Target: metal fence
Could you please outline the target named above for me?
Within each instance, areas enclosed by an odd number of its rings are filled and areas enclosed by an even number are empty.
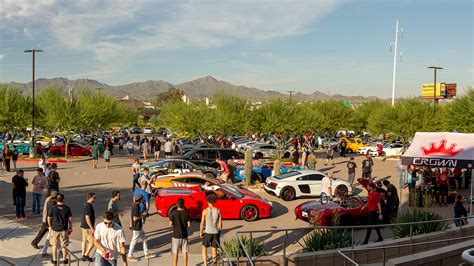
[[[358,265],[354,260],[354,256],[355,252],[359,251],[372,249],[383,250],[383,258],[385,258],[385,250],[394,246],[384,248],[382,245],[381,247],[367,248],[363,247],[355,248],[355,242],[354,236],[356,230],[365,230],[369,228],[375,229],[376,228],[390,228],[404,226],[409,226],[410,230],[409,238],[410,240],[410,244],[404,245],[397,245],[396,247],[406,246],[410,248],[410,254],[413,254],[413,247],[422,243],[413,243],[414,229],[417,225],[433,223],[445,222],[449,223],[455,221],[453,217],[448,219],[442,219],[438,220],[390,224],[369,225],[349,226],[313,226],[298,228],[267,229],[265,230],[248,230],[238,231],[236,234],[237,239],[244,252],[245,258],[237,258],[237,263],[242,259],[247,261],[250,265],[254,265],[251,255],[252,253],[247,250],[240,236],[245,234],[249,235],[250,241],[254,238],[255,234],[267,233],[271,233],[271,234],[283,232],[284,233],[282,254],[285,266],[288,258],[287,253],[288,240],[289,232],[301,232],[308,231],[308,233],[314,230],[326,230],[345,229],[351,231],[351,243],[350,247],[338,250],[339,254],[344,257],[345,261],[348,260],[353,264]],[[459,226],[459,237],[455,238],[461,240],[468,238],[474,238],[474,236],[464,237],[462,235],[462,230],[463,226]],[[344,254],[350,251],[352,254],[351,258],[346,254]],[[465,219],[472,219],[474,216],[470,216]]]

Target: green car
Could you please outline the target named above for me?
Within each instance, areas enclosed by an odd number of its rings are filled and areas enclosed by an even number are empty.
[[[16,146],[17,149],[20,154],[29,154],[30,150],[30,144],[26,143],[8,143],[10,150],[13,150],[13,146]],[[5,143],[0,143],[0,149],[4,150]]]

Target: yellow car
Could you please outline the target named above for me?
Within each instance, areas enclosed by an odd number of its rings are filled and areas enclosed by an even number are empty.
[[[350,138],[348,139],[344,137],[342,137],[341,140],[346,142],[346,153],[352,153],[357,152],[358,149],[362,147],[366,146],[368,145],[363,143],[361,138]]]
[[[173,175],[159,176],[156,180],[153,186],[158,189],[162,188],[179,187],[191,187],[199,185],[205,185],[208,181],[208,185],[220,184],[224,182],[214,178],[210,178],[205,176],[201,174],[193,173],[185,173],[183,174]]]

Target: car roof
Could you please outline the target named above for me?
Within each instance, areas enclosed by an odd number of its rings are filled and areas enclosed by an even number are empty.
[[[320,174],[325,175],[324,173],[319,171],[313,170],[298,170],[298,172],[300,172],[302,174]]]

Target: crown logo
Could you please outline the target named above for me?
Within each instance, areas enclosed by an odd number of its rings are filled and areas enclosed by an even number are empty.
[[[444,139],[442,139],[439,146],[437,147],[436,148],[435,143],[431,143],[429,149],[425,148],[426,147],[421,147],[421,149],[424,155],[438,155],[453,156],[464,150],[464,149],[460,148],[462,149],[455,150],[456,144],[452,143],[449,147],[448,149],[446,146],[446,142],[448,142]]]

